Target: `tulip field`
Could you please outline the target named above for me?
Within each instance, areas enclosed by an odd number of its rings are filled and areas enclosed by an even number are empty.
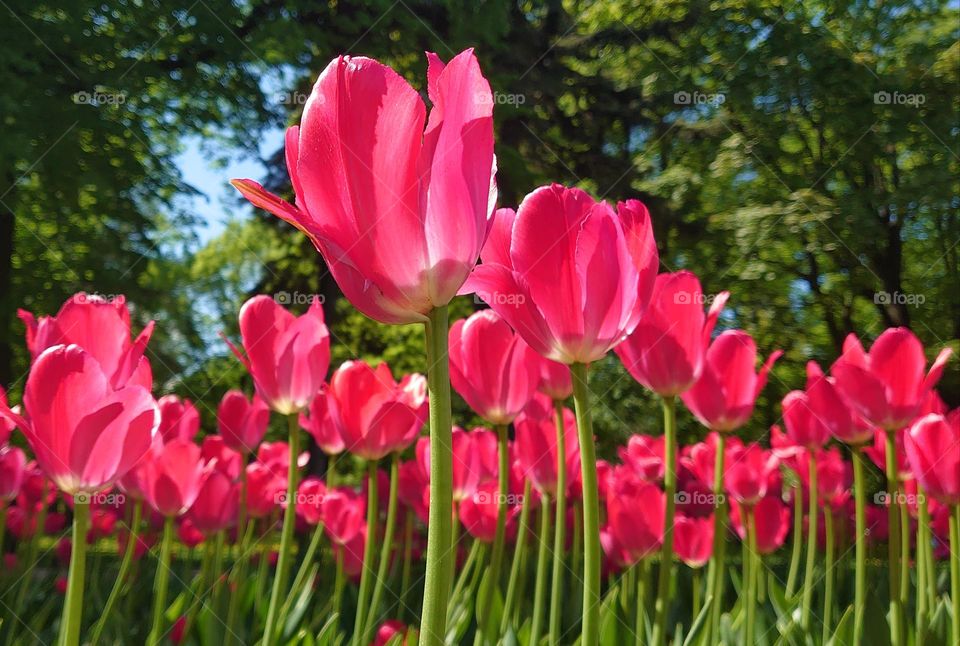
[[[1,644],[294,645],[725,646],[960,645],[960,408],[950,408],[937,390],[943,376],[957,367],[949,343],[927,346],[905,325],[848,335],[829,362],[760,346],[734,315],[738,292],[706,293],[695,271],[668,266],[653,214],[641,198],[614,202],[566,182],[532,186],[515,206],[498,200],[494,115],[498,108],[478,51],[425,56],[422,94],[391,67],[367,57],[339,55],[320,73],[283,145],[291,192],[286,200],[253,178],[230,181],[253,206],[289,223],[287,238],[311,243],[349,305],[381,326],[416,326],[424,341],[418,371],[401,372],[385,362],[333,359],[340,341],[327,325],[336,311],[321,299],[292,304],[267,293],[251,293],[236,313],[239,334],[224,333],[214,341],[250,387],[216,390],[215,424],[205,423],[196,404],[155,381],[151,349],[165,322],[136,323],[137,304],[121,296],[77,292],[56,311],[18,311],[29,370],[13,396],[0,389],[0,640]],[[602,458],[595,421],[610,393],[590,378],[605,357],[618,361],[631,379],[623,386],[658,403],[663,421],[630,435]],[[768,417],[755,406],[770,382],[789,363],[805,371]],[[689,419],[697,435],[681,442],[677,419]],[[472,299],[474,313],[456,318],[451,305]],[[456,414],[459,397],[482,425]],[[769,430],[744,437],[748,423]]]

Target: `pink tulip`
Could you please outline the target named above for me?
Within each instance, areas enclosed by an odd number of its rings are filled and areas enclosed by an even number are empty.
[[[757,444],[753,443],[728,451],[725,468],[724,481],[726,490],[733,500],[744,506],[752,506],[765,496],[770,488],[771,480],[777,478],[780,461],[773,452],[765,450]]]
[[[260,462],[255,462],[247,465],[247,496],[246,503],[247,513],[253,518],[263,518],[271,514],[278,506],[279,500],[286,492],[286,473],[285,466],[282,476],[268,466]]]
[[[660,549],[664,529],[665,495],[657,486],[640,480],[621,466],[615,470],[610,482],[611,490],[606,498],[607,516],[612,534],[632,563],[655,553]]]
[[[714,522],[713,516],[699,518],[682,515],[677,515],[675,519],[674,534],[674,550],[677,555],[688,567],[695,568],[701,567],[709,561],[713,550]]]
[[[415,440],[426,420],[428,409],[425,377],[418,374],[407,375],[397,384],[387,364],[381,363],[375,369],[363,361],[348,361],[335,371],[330,381],[329,391],[332,413],[348,451],[368,460],[375,460],[407,447]]]
[[[629,438],[627,446],[619,450],[620,457],[624,464],[632,469],[639,479],[655,483],[663,479],[665,470],[665,452],[664,436],[633,435]]]
[[[395,646],[407,646],[408,641],[405,637],[399,641],[394,640],[396,635],[404,635],[408,629],[401,621],[395,620],[387,620],[380,625],[370,646],[385,646],[388,644]]]
[[[500,498],[498,490],[498,483],[494,480],[488,480],[481,484],[473,495],[463,500],[459,506],[459,517],[464,527],[471,536],[485,543],[492,543],[495,538],[498,514],[500,506]],[[507,515],[506,536],[508,541],[515,537],[516,529],[515,520],[520,508],[507,499]]]
[[[326,491],[321,505],[323,520],[326,532],[333,542],[339,545],[346,545],[352,542],[362,531],[365,535],[366,500],[364,496],[346,487],[336,487]]]
[[[450,377],[452,386],[475,412],[492,425],[508,425],[528,403],[536,391],[540,381],[540,358],[520,336],[514,332],[503,318],[493,310],[487,309],[455,322],[449,332]]]
[[[303,315],[296,317],[268,296],[260,295],[249,299],[241,308],[239,316],[240,328],[245,356],[238,348],[228,341],[231,348],[253,377],[258,394],[276,412],[287,415],[302,411],[322,386],[329,366],[329,335],[319,301],[314,301]]]
[[[285,480],[287,477],[290,459],[288,442],[280,441],[274,442],[262,442],[257,449],[256,459],[275,474],[276,476]],[[302,468],[307,465],[309,458],[309,453],[305,451],[298,454],[297,463],[298,468]]]
[[[217,409],[217,417],[219,433],[229,447],[245,455],[253,453],[262,440],[267,430],[270,419],[270,411],[268,406],[258,395],[254,395],[250,401],[240,390],[230,390],[224,395]]]
[[[29,417],[24,418],[5,407],[0,410],[0,414],[15,422],[25,434],[41,468],[57,487],[68,494],[99,491],[106,488],[133,467],[148,450],[159,425],[159,409],[145,387],[130,384],[115,389],[94,356],[76,345],[56,345],[36,357],[25,387],[24,404]]]
[[[868,442],[873,436],[875,429],[858,414],[854,412],[840,394],[834,378],[825,376],[817,362],[811,361],[807,363],[807,378],[806,387],[807,401],[812,413],[821,423],[826,425],[832,435],[841,441],[853,446],[858,446]]]
[[[864,448],[863,451],[874,463],[880,471],[885,472],[886,466],[886,446],[887,434],[882,428],[875,428],[873,444]],[[908,463],[904,445],[905,433],[895,433],[895,453],[897,464],[898,480],[908,479],[913,477]]]
[[[185,546],[191,549],[203,544],[206,539],[205,535],[194,523],[189,516],[184,516],[181,520],[177,527],[177,537]]]
[[[756,531],[757,551],[761,554],[769,554],[778,550],[784,543],[791,527],[792,514],[790,508],[777,497],[769,495],[759,500],[753,508]],[[747,531],[741,511],[740,505],[732,505],[730,516],[731,523],[741,540],[747,540]]]
[[[794,390],[788,393],[782,401],[783,418],[786,429],[786,438],[791,444],[813,451],[819,449],[827,443],[831,436],[831,429],[820,415],[815,412],[809,396],[805,391]]]
[[[616,212],[605,202],[597,202],[584,191],[554,184],[536,189],[524,199],[516,213],[509,209],[498,209],[490,237],[481,255],[483,262],[473,273],[462,291],[477,293],[515,329],[533,349],[546,358],[564,363],[590,363],[602,357],[636,327],[650,297],[659,261],[647,208],[637,200],[618,203]]]
[[[34,361],[47,349],[55,345],[76,344],[85,350],[98,362],[110,385],[116,390],[129,383],[142,386],[149,391],[152,387],[152,374],[148,360],[143,356],[155,324],[150,321],[140,334],[131,342],[131,328],[129,311],[123,296],[110,299],[80,292],[68,299],[55,317],[41,316],[38,320],[27,310],[19,310],[18,315],[25,325],[27,346]]]
[[[201,446],[201,454],[202,460],[210,465],[213,469],[226,475],[231,481],[238,479],[244,464],[244,458],[240,453],[227,446],[223,437],[218,435],[209,435],[204,437]]]
[[[142,480],[146,501],[158,512],[164,516],[169,517],[182,515],[191,507],[199,494],[200,490],[212,469],[203,463],[200,447],[188,440],[176,439],[164,445],[147,459],[143,467]]]
[[[692,388],[681,394],[684,403],[703,425],[712,430],[723,432],[735,430],[745,424],[752,414],[755,402],[766,383],[768,373],[782,352],[778,350],[771,353],[757,374],[755,366],[757,358],[756,346],[749,334],[739,330],[729,330],[720,334],[709,347],[701,376]]]
[[[498,472],[498,444],[497,435],[488,429],[478,428],[468,432],[458,427],[454,427],[452,433],[453,473],[453,499],[456,504],[475,493],[480,483],[488,479],[496,479]],[[424,436],[417,441],[416,450],[417,463],[425,483],[429,485],[430,461],[430,437]]]
[[[385,323],[398,324],[427,321],[426,316],[433,308],[446,305],[455,295],[475,264],[484,242],[496,194],[494,178],[492,94],[472,50],[466,50],[444,65],[436,55],[428,52],[427,91],[433,106],[424,132],[425,107],[418,92],[393,70],[369,58],[341,56],[331,62],[320,76],[304,108],[300,127],[291,127],[286,133],[286,160],[296,199],[295,206],[265,191],[262,186],[250,180],[234,180],[233,184],[254,204],[269,211],[303,231],[316,246],[346,297],[365,315]]]
[[[572,382],[572,378],[569,366],[565,364],[541,358],[540,365],[540,379],[539,391],[555,401],[561,400],[565,400],[571,396],[573,391]]]
[[[310,525],[316,525],[323,520],[322,507],[326,492],[326,487],[323,481],[314,477],[309,477],[300,482],[298,488],[296,504],[296,509],[298,516],[302,518]]]
[[[935,414],[930,414],[915,422],[906,434],[904,442],[907,455],[913,474],[923,487],[924,491],[946,505],[960,505],[960,415],[954,414],[947,417]]]
[[[423,470],[418,462],[412,460],[401,464],[399,469],[398,486],[398,499],[400,504],[413,511],[416,516],[424,522],[428,522],[429,500],[429,477]],[[472,490],[466,495],[472,495]],[[456,487],[453,494],[457,493]],[[457,429],[453,429],[456,434]]]
[[[714,478],[716,461],[716,450],[719,440],[719,432],[712,431],[708,434],[705,442],[701,442],[685,447],[681,451],[680,463],[694,475],[701,485],[711,491],[714,485]],[[737,437],[732,435],[725,438],[725,463],[729,464],[728,456],[733,452],[742,448],[742,441]]]
[[[330,401],[326,390],[322,390],[312,400],[306,412],[302,413],[299,418],[300,426],[309,433],[324,453],[328,455],[337,455],[344,451],[346,446],[337,426],[336,421],[330,411]]]
[[[199,530],[208,536],[231,527],[236,523],[239,506],[239,486],[230,478],[222,472],[215,470],[208,475],[201,486],[195,500],[189,510],[189,518]]]
[[[193,440],[199,430],[200,424],[200,414],[190,400],[181,400],[177,395],[166,395],[157,401],[161,414],[161,421],[159,431],[164,443],[176,439]]]
[[[689,389],[700,376],[714,326],[729,296],[729,292],[721,292],[713,301],[706,316],[703,310],[704,298],[698,277],[688,270],[675,273],[660,274],[656,278],[650,303],[643,317],[631,335],[615,349],[625,368],[640,384],[662,396],[675,396]]]
[[[531,405],[518,416],[514,423],[516,438],[514,444],[516,459],[523,475],[537,490],[554,498],[557,496],[558,462],[557,429],[552,407],[547,407],[546,411],[535,413],[539,408]],[[570,409],[564,408],[563,412],[564,426],[564,462],[568,467],[567,472],[579,471],[579,449],[575,416]],[[570,468],[576,463],[577,470]]]
[[[869,353],[865,352],[858,338],[853,334],[848,335],[843,346],[843,353],[831,369],[839,390],[855,409],[869,422],[886,430],[901,430],[913,420],[930,391],[939,380],[952,351],[947,347],[939,353],[928,372],[924,375],[926,360],[922,344],[908,328],[889,328],[876,339]]]
[[[26,456],[22,449],[14,446],[3,446],[0,450],[0,508],[17,497],[22,487],[26,469]]]
[[[17,426],[14,422],[1,414],[0,415],[0,446],[7,444],[13,430]],[[6,392],[2,386],[0,386],[0,411],[9,408]],[[16,412],[16,408],[12,409]]]

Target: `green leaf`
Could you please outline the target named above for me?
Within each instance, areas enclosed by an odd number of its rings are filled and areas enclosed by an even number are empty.
[[[826,646],[854,646],[853,638],[854,608],[852,605],[847,607],[840,620],[833,634],[829,640]]]
[[[691,626],[683,642],[683,646],[694,646],[701,634],[709,619],[710,611],[713,601],[713,597],[709,596],[705,601],[703,606]]]

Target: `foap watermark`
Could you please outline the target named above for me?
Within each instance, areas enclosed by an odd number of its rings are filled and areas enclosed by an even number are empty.
[[[925,94],[919,93],[905,93],[897,91],[891,92],[883,90],[874,93],[873,100],[876,105],[907,106],[916,108],[925,104],[926,100]]]
[[[716,507],[725,504],[727,498],[723,493],[715,494],[711,492],[697,491],[688,492],[686,491],[677,491],[674,496],[674,501],[676,505],[693,505],[702,506],[707,505]]]
[[[113,304],[122,305],[126,303],[126,297],[122,294],[104,294],[96,292],[91,293],[81,292],[73,297],[74,302],[81,304]]]
[[[117,106],[125,103],[127,96],[125,92],[110,92],[98,90],[92,91],[78,91],[71,96],[72,102],[78,105],[107,106]]]
[[[881,491],[875,494],[873,498],[874,504],[882,506],[893,504],[901,506],[912,506],[921,505],[926,502],[926,498],[924,494],[920,493],[907,493],[900,491],[891,492]]]
[[[325,295],[321,294],[304,293],[297,291],[290,292],[286,291],[280,291],[273,294],[274,301],[281,305],[311,305],[315,303],[323,305],[325,302]]]
[[[326,494],[319,492],[306,492],[298,491],[293,494],[293,499],[295,506],[317,506],[324,502]],[[289,499],[286,491],[280,491],[275,494],[274,499],[275,504],[282,507],[286,506]]]
[[[275,96],[275,102],[278,104],[288,106],[304,106],[311,94],[296,90],[295,91],[285,92],[278,92]],[[319,94],[313,100],[323,102],[323,96]]]
[[[476,102],[481,105],[498,105],[520,106],[526,104],[526,95],[521,93],[508,93],[494,92],[490,94],[486,93],[476,93],[475,98]]]
[[[124,505],[126,501],[126,497],[124,493],[117,491],[111,491],[109,492],[79,492],[74,495],[74,501],[75,503],[114,507]]]
[[[523,494],[512,494],[510,493],[504,494],[494,491],[477,491],[472,498],[475,504],[490,504],[514,506],[523,504],[524,499]]]
[[[726,98],[724,93],[706,93],[698,91],[691,92],[683,91],[674,92],[674,104],[681,106],[689,106],[708,105],[713,107],[717,107],[725,103]]]
[[[474,293],[474,300],[475,304],[481,304],[485,303],[490,306],[497,305],[508,305],[516,307],[524,304],[526,300],[526,296],[522,293],[502,292],[497,291],[487,292],[478,291]]]
[[[717,296],[716,294],[693,293],[688,291],[680,290],[674,294],[674,303],[680,305],[695,304],[705,306],[709,306],[716,300]]]
[[[922,294],[908,294],[896,291],[892,293],[884,291],[879,291],[874,294],[874,303],[877,305],[897,305],[919,307],[925,303],[925,296]]]

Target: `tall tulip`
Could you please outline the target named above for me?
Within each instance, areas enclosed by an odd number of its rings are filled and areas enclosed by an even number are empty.
[[[587,387],[587,365],[603,356],[635,329],[649,300],[659,263],[648,210],[636,199],[619,203],[615,210],[605,202],[597,202],[582,190],[553,185],[538,188],[524,199],[516,213],[508,209],[499,210],[479,265],[463,289],[478,294],[514,328],[532,348],[548,359],[571,365],[579,434],[584,500],[584,593],[582,633],[584,646],[594,646],[599,635],[600,537],[596,463]]]
[[[172,394],[161,397],[157,402],[161,413],[160,434],[165,442],[175,439],[181,439],[192,440],[199,431],[200,423],[199,413],[193,403]]]
[[[223,472],[214,470],[203,482],[193,503],[189,510],[188,515],[195,527],[208,536],[229,528],[236,522],[239,505],[239,492],[236,484]]]
[[[939,380],[951,352],[949,348],[942,349],[925,375],[926,360],[922,344],[908,328],[888,328],[877,338],[868,354],[855,334],[848,335],[843,345],[843,353],[832,366],[831,372],[840,391],[853,408],[869,422],[883,429],[886,435],[885,452],[887,486],[894,499],[888,510],[890,531],[888,543],[890,566],[889,571],[891,640],[894,646],[901,646],[905,629],[903,616],[902,581],[907,575],[901,553],[901,523],[899,505],[896,500],[900,487],[897,471],[898,459],[896,450],[899,432],[913,420],[932,389]]]
[[[327,457],[326,476],[328,486],[333,486],[335,477],[337,456],[346,449],[346,444],[339,430],[331,408],[330,396],[324,388],[312,400],[307,410],[301,413],[299,419],[300,426],[309,433],[317,444]]]
[[[466,50],[445,65],[435,54],[428,54],[427,91],[433,106],[425,125],[426,110],[420,95],[395,71],[369,58],[341,56],[331,62],[320,76],[305,107],[301,124],[286,131],[286,158],[295,196],[295,206],[283,201],[248,179],[233,183],[249,200],[293,224],[313,241],[346,297],[365,315],[390,324],[425,323],[431,419],[433,484],[421,637],[423,644],[438,644],[444,639],[447,596],[454,561],[449,551],[451,528],[449,482],[451,472],[449,382],[447,355],[447,307],[476,263],[488,230],[496,195],[493,147],[493,97],[472,50]]]
[[[264,437],[269,424],[270,410],[262,398],[255,394],[250,400],[240,390],[229,390],[221,400],[217,410],[218,431],[228,446],[244,455],[253,453]]]

